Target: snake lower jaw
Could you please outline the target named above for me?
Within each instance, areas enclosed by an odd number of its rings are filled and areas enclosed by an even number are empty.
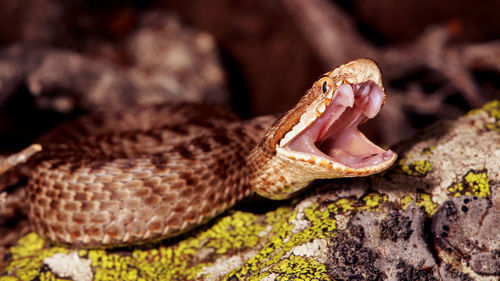
[[[322,115],[307,128],[281,150],[289,157],[321,166],[331,167],[333,171],[343,170],[341,176],[362,175],[367,175],[387,168],[393,163],[396,157],[395,153],[389,150],[384,150],[370,141],[358,129],[358,125],[367,119],[375,117],[380,110],[384,100],[384,95],[382,91],[374,82],[367,82],[353,85],[349,84],[343,84],[337,88],[334,99]]]
[[[293,110],[275,123],[271,131],[281,132],[279,139],[273,138],[263,144],[275,143],[274,152],[269,154],[265,165],[267,169],[257,172],[252,181],[252,187],[259,194],[272,199],[285,199],[292,196],[317,179],[325,179],[366,176],[380,172],[388,168],[393,164],[397,157],[396,153],[390,150],[384,150],[370,141],[358,129],[358,125],[366,120],[376,116],[384,103],[385,96],[378,69],[374,63],[361,60],[340,67],[319,79]],[[352,71],[346,70],[338,74],[339,70],[350,66]],[[264,166],[257,161],[254,166]],[[252,159],[263,159],[263,157],[252,157]],[[361,69],[359,73],[355,71],[357,68]],[[368,74],[361,71],[368,71]]]

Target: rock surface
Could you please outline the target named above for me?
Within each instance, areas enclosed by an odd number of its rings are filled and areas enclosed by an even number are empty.
[[[56,280],[62,277],[55,272],[63,272],[52,260],[64,253],[86,268],[90,262],[92,274],[88,280],[348,280],[497,280],[500,273],[500,200],[498,193],[500,178],[500,101],[493,101],[457,120],[439,123],[422,132],[413,139],[396,147],[400,159],[388,172],[367,178],[325,181],[318,183],[315,188],[299,197],[279,205],[266,200],[260,203],[271,205],[266,212],[237,208],[229,211],[208,224],[174,239],[129,248],[80,250],[50,245],[36,234],[31,233],[21,238],[4,259],[9,264],[0,280]]]

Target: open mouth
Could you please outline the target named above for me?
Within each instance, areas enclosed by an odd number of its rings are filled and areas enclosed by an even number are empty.
[[[358,129],[358,125],[365,120],[375,117],[380,110],[384,101],[384,94],[377,84],[371,81],[358,84],[343,84],[337,88],[336,92],[332,101],[320,116],[294,139],[284,147],[296,152],[308,154],[331,162],[340,164],[353,169],[362,169],[370,167],[377,166],[394,158],[395,153],[389,150],[384,150],[371,142]]]

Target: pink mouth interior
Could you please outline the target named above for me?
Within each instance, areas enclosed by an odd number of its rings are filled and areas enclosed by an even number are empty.
[[[333,100],[324,113],[290,143],[286,146],[290,149],[299,152],[315,155],[351,168],[358,169],[377,165],[392,159],[394,152],[388,150],[386,151],[374,144],[363,135],[358,129],[358,125],[366,119],[375,117],[378,113],[382,105],[384,98],[382,91],[375,83],[371,81],[356,85],[344,84],[337,89]]]

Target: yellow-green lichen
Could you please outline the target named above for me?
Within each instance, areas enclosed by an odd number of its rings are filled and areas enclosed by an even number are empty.
[[[294,226],[293,222],[297,215],[295,210],[286,220],[281,219],[273,225],[276,230],[276,234],[272,236],[266,246],[245,264],[240,268],[226,275],[226,280],[231,279],[260,280],[272,273],[277,273],[271,271],[272,268],[276,269],[276,265],[280,264],[283,270],[286,266],[284,265],[293,263],[292,257],[283,258],[286,253],[296,246],[305,244],[319,238],[319,239],[334,235],[334,231],[336,227],[336,221],[333,217],[338,210],[337,204],[328,204],[326,208],[322,208],[317,204],[313,204],[303,209],[304,216],[309,223],[308,227],[296,233],[292,233]],[[345,207],[349,206],[345,201],[340,203]],[[278,280],[287,280],[284,276],[289,274],[285,274]],[[297,276],[295,280],[302,280]]]
[[[335,215],[355,210],[375,210],[383,203],[387,201],[387,196],[376,193],[370,193],[360,200],[343,198],[325,205],[321,205],[317,203],[312,204],[302,209],[303,217],[307,220],[309,224],[306,228],[294,233],[294,221],[297,215],[297,209],[285,220],[281,219],[274,224],[277,233],[270,238],[268,244],[264,246],[261,250],[242,267],[231,272],[225,276],[225,280],[238,280],[242,279],[247,280],[259,280],[271,274],[276,274],[276,266],[280,264],[280,275],[274,277],[278,280],[289,280],[286,278],[291,278],[294,280],[314,280],[319,277],[305,274],[303,275],[295,275],[293,264],[304,261],[313,262],[308,259],[287,255],[294,247],[311,242],[316,239],[326,239],[332,237],[336,234],[336,224]],[[317,280],[330,280],[320,278]],[[310,268],[315,268],[312,263]]]
[[[78,250],[78,256],[91,260],[95,280],[197,280],[201,278],[210,278],[208,271],[203,270],[211,267],[218,258],[233,256],[250,250],[256,253],[240,267],[229,272],[224,278],[231,279],[259,280],[272,275],[278,280],[328,280],[325,266],[312,258],[296,256],[291,253],[295,247],[321,239],[327,243],[336,233],[337,222],[336,215],[360,210],[376,211],[387,199],[386,195],[373,192],[359,199],[351,198],[343,198],[327,204],[313,203],[302,208],[296,208],[295,202],[262,215],[238,211],[233,211],[228,215],[220,218],[206,228],[194,232],[188,237],[175,243],[160,242],[134,247],[130,249],[102,249]],[[19,280],[32,280],[37,277],[46,280],[57,280],[55,275],[43,264],[43,257],[50,256],[57,252],[67,252],[68,249],[60,247],[48,247],[44,240],[32,233],[20,239],[17,246],[11,248],[12,257],[17,259],[10,264],[8,274],[19,277]],[[41,257],[36,261],[30,260],[33,253]],[[299,211],[301,218],[297,218]],[[22,263],[31,263],[29,266]]]
[[[487,197],[490,195],[490,191],[489,180],[485,171],[476,172],[472,171],[469,171],[466,175],[464,179],[472,189],[474,195],[481,197]]]
[[[213,248],[217,254],[223,254],[230,250],[238,250],[244,248],[250,248],[255,246],[259,242],[259,238],[257,234],[264,230],[265,226],[262,224],[255,223],[259,217],[254,214],[246,212],[236,212],[230,217],[225,217],[221,219],[219,223],[206,232],[206,241],[204,242],[204,246]]]
[[[259,235],[266,229],[267,221],[259,220],[259,216],[248,212],[235,211],[231,215],[220,218],[212,226],[205,230],[199,230],[191,236],[173,245],[161,242],[136,247],[134,250],[118,249],[119,251],[111,249],[78,250],[79,256],[91,259],[95,280],[172,280],[176,279],[191,280],[197,280],[203,268],[210,265],[216,257],[229,253],[254,247],[263,239]],[[36,277],[52,280],[52,276],[50,272],[42,274],[43,258],[47,257],[59,252],[68,253],[68,249],[60,247],[43,247],[47,246],[44,240],[34,233],[30,233],[19,240],[18,244],[10,249],[13,259],[7,270],[8,274],[17,277],[21,280],[32,280]],[[278,220],[279,215],[289,217],[288,213],[276,211],[271,215],[269,220]],[[204,249],[205,255],[200,255],[200,249]]]
[[[416,205],[419,207],[424,208],[425,213],[430,217],[434,214],[437,209],[438,206],[439,205],[433,202],[431,197],[429,194],[423,193],[418,192],[417,195],[416,201]]]
[[[46,244],[45,240],[34,233],[30,233],[19,239],[16,245],[10,248],[10,253],[12,256],[12,261],[5,270],[6,273],[12,276],[19,278],[19,280],[32,280],[39,277],[41,281],[41,277],[45,278],[45,280],[56,280],[52,275],[43,273],[47,270],[43,270],[43,261],[46,257],[50,257],[57,253],[68,253],[69,250],[63,247],[57,247],[43,248]]]
[[[471,195],[485,198],[489,196],[491,191],[490,190],[489,178],[488,178],[486,170],[481,170],[479,171],[475,170],[471,170],[463,176],[462,181],[453,184],[447,189],[454,196]]]
[[[481,112],[486,112],[488,115],[494,119],[493,121],[485,123],[485,128],[488,130],[492,131],[496,131],[500,130],[500,102],[499,100],[495,100],[486,104],[481,108],[473,110],[472,110],[466,115],[470,116],[475,115]]]
[[[400,200],[400,204],[401,204],[403,210],[406,210],[410,204],[414,201],[414,198],[410,197],[412,196],[407,195],[405,196]]]
[[[332,231],[336,229],[336,220],[333,218],[338,209],[336,204],[329,204],[326,209],[321,208],[316,204],[313,205],[304,209],[304,214],[307,220],[311,222],[311,226],[307,232],[311,239],[320,238],[324,238],[328,236],[332,235]],[[310,241],[304,240],[305,243]]]
[[[462,182],[458,182],[449,187],[448,190],[451,193],[456,197],[461,196],[464,189],[464,184]]]
[[[203,270],[211,267],[218,258],[229,257],[250,251],[256,253],[240,267],[229,272],[224,278],[231,279],[259,280],[268,276],[274,276],[281,281],[291,277],[297,280],[327,280],[325,266],[311,258],[295,256],[290,252],[296,247],[321,239],[327,243],[336,233],[337,222],[335,218],[337,214],[361,210],[376,211],[387,199],[387,195],[373,192],[360,199],[350,198],[343,198],[327,204],[313,203],[302,208],[295,208],[295,202],[262,215],[238,211],[233,211],[228,215],[220,218],[206,228],[194,232],[188,237],[173,244],[167,241],[148,244],[127,249],[104,249],[78,250],[78,256],[91,260],[95,280],[197,280],[201,278],[210,278],[208,271]],[[8,274],[19,277],[19,280],[31,280],[37,277],[53,281],[55,277],[43,263],[43,257],[50,256],[57,252],[67,252],[68,249],[60,247],[48,247],[43,239],[32,233],[22,238],[17,245],[10,250],[15,260],[9,266]],[[31,255],[41,256],[33,262]],[[299,211],[301,216],[297,218]]]
[[[436,148],[436,146],[429,146],[431,147],[427,147],[423,149],[422,150],[421,154],[424,155],[431,155],[432,153]]]
[[[268,240],[264,247],[241,267],[229,273],[225,276],[224,280],[232,279],[259,280],[263,278],[266,274],[262,269],[277,263],[286,251],[292,248],[285,243],[284,242],[286,238],[290,244],[294,243],[288,239],[294,226],[292,222],[296,217],[296,211],[289,207],[280,207],[276,211],[266,214],[266,221],[268,221],[272,227],[271,233],[275,233]]]
[[[272,267],[269,271],[270,274],[276,274],[275,280],[285,281],[292,280],[314,281],[315,280],[331,280],[329,276],[325,265],[317,262],[311,258],[306,258],[293,255],[286,259],[281,261],[277,264]]]
[[[39,276],[39,280],[42,281],[63,281],[68,279],[61,279],[56,277],[52,272],[48,271],[44,272],[42,272]]]
[[[19,281],[20,279],[10,276],[2,276],[1,278],[0,276],[0,281]]]
[[[132,259],[132,258],[129,254],[121,255],[116,254],[108,252],[105,250],[98,249],[94,250],[88,250],[87,257],[92,261],[92,265],[94,269],[94,276],[95,280],[138,280],[137,277],[139,267],[137,262],[141,262]]]
[[[355,209],[355,205],[353,201],[346,198],[341,198],[335,202],[335,204],[341,212],[347,212]]]
[[[374,185],[382,183],[387,180],[387,179],[386,175],[391,173],[395,168],[394,164],[393,166],[392,166],[388,169],[379,173],[371,175],[370,178],[372,185]]]
[[[475,109],[470,110],[466,115],[469,116],[475,115],[481,112],[487,112],[488,114],[491,112],[495,112],[494,114],[500,118],[500,101],[498,100],[493,100],[493,101],[486,103],[483,107]]]
[[[415,198],[409,195],[404,196],[400,201],[403,210],[405,210],[409,207],[412,202],[415,202],[415,205],[421,208],[423,208],[427,216],[431,217],[435,212],[437,210],[438,204],[434,203],[430,195],[425,193],[419,192],[417,192]]]
[[[398,165],[399,169],[400,172],[410,176],[425,176],[431,169],[432,171],[432,163],[426,160],[419,160],[411,162],[408,164],[406,163],[406,159],[403,158],[398,161]]]
[[[378,193],[370,193],[362,198],[362,202],[363,200],[365,202],[365,206],[363,206],[359,209],[374,209],[378,208],[381,204],[387,200],[387,196],[386,195],[382,195]]]

